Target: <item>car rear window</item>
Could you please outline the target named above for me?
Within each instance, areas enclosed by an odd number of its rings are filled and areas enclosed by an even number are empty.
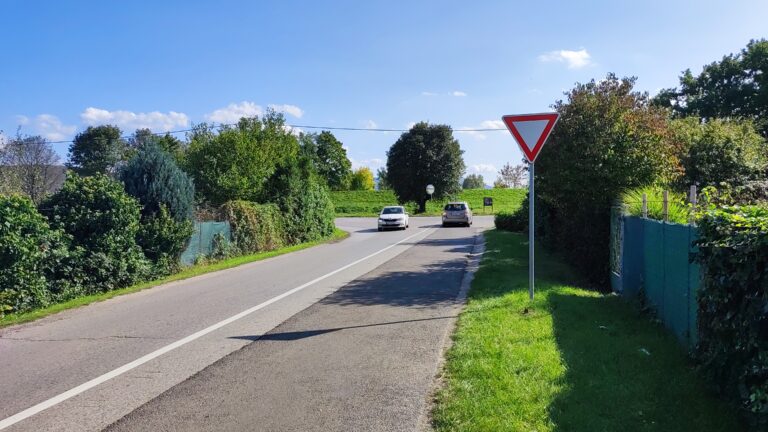
[[[382,212],[382,214],[401,214],[403,213],[403,209],[401,208],[394,207],[392,208],[384,208]]]
[[[465,210],[466,206],[463,204],[458,203],[460,204],[447,204],[444,209],[447,211],[456,211]]]

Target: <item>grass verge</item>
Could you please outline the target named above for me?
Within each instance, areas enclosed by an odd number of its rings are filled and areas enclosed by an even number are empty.
[[[134,285],[129,287],[97,294],[75,298],[66,302],[55,304],[48,307],[23,313],[6,315],[0,319],[0,328],[32,321],[66,310],[75,308],[115,297],[140,291],[171,282],[185,279],[212,272],[233,268],[241,265],[308,248],[325,243],[339,241],[349,236],[348,232],[336,228],[331,236],[325,239],[291,246],[275,250],[248,255],[234,257],[213,263],[197,265],[185,268],[181,272],[173,274],[163,278]]]
[[[537,251],[537,294],[533,303],[527,299],[527,242],[523,235],[490,230],[486,235],[487,249],[472,285],[466,309],[459,318],[453,344],[447,353],[444,387],[437,393],[432,425],[439,431],[737,431],[742,429],[732,407],[714,398],[692,368],[683,350],[666,330],[643,315],[632,305],[614,295],[605,295],[571,285],[575,278],[569,269],[543,251]]]

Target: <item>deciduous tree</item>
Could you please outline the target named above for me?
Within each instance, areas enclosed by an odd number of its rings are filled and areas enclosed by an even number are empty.
[[[461,185],[460,180],[465,170],[460,144],[453,136],[451,127],[446,125],[431,125],[425,122],[415,124],[408,132],[403,133],[387,152],[387,177],[400,203],[412,201],[418,202],[422,211],[427,197],[425,189],[428,184],[433,184],[435,188],[434,198],[441,199],[458,193]]]
[[[119,161],[123,160],[126,150],[126,144],[121,136],[122,132],[117,126],[106,125],[97,127],[90,126],[84,131],[77,134],[69,149],[69,161],[66,165],[82,176],[91,176],[97,174],[115,174]]]
[[[482,175],[478,174],[471,174],[466,176],[462,184],[462,189],[483,189],[485,186],[484,180]]]
[[[354,171],[351,178],[350,187],[351,190],[374,190],[375,185],[372,171],[367,167],[362,167]]]

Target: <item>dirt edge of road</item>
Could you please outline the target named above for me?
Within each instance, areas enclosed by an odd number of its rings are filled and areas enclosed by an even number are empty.
[[[418,422],[417,431],[422,432],[429,432],[433,431],[432,424],[432,412],[434,408],[436,395],[444,385],[444,377],[445,355],[452,343],[452,336],[455,331],[458,319],[456,318],[448,327],[442,339],[442,347],[439,354],[438,359],[437,369],[431,389],[426,396],[426,400]],[[483,231],[479,231],[475,236],[473,250],[467,255],[467,264],[460,288],[455,300],[458,306],[457,316],[462,312],[466,303],[467,295],[469,291],[476,272],[479,268],[480,262],[485,251],[485,241]]]

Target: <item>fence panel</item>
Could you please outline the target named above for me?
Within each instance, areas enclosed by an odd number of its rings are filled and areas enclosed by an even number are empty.
[[[694,252],[693,243],[697,238],[696,227],[663,222],[626,215],[622,224],[615,224],[623,227],[623,234],[619,236],[612,232],[612,239],[620,238],[622,243],[619,248],[611,242],[612,254],[619,253],[621,261],[620,273],[613,272],[612,277],[615,291],[627,296],[643,295],[647,303],[656,311],[657,315],[682,343],[691,348],[697,343],[697,293],[700,282],[700,269],[698,264],[691,262],[691,253]]]
[[[183,265],[192,265],[199,256],[205,256],[210,255],[214,248],[213,239],[217,234],[221,234],[225,237],[227,241],[231,241],[231,231],[229,222],[219,222],[208,221],[204,222],[195,222],[194,227],[194,232],[185,250],[182,254],[180,260]]]

